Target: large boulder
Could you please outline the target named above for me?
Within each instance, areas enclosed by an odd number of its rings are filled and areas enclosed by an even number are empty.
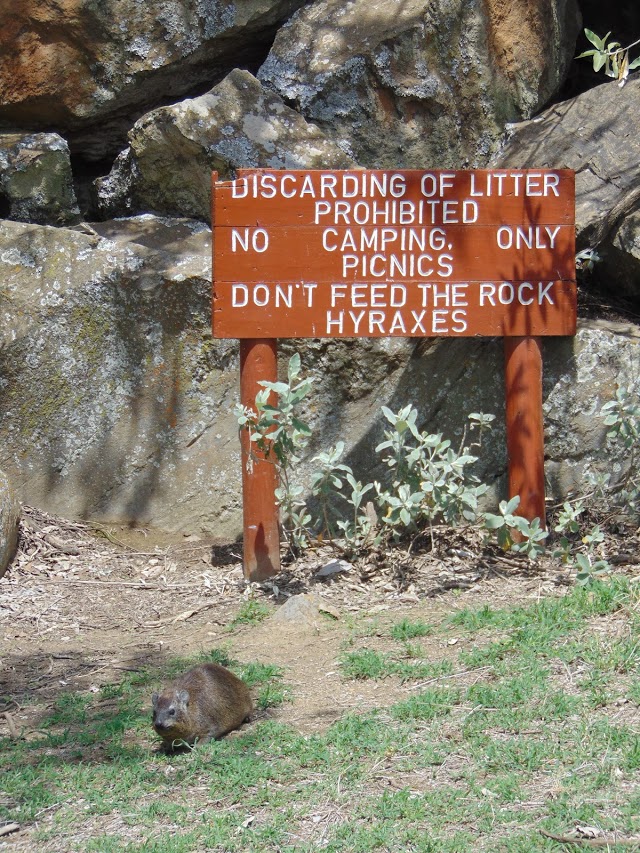
[[[237,526],[239,463],[227,464],[237,450],[236,428],[230,416],[218,423],[220,410],[227,415],[232,401],[234,347],[233,341],[212,345],[210,330],[211,266],[209,229],[197,222],[143,217],[100,225],[101,233],[7,222],[0,223],[0,305],[4,346],[0,351],[0,462],[24,501],[69,516],[150,522],[169,529],[201,529],[210,525],[225,533],[225,515]]]
[[[0,208],[5,216],[12,219],[43,224],[60,225],[79,222],[80,216],[74,189],[68,143],[56,133],[37,133],[31,134],[11,133],[0,135]]]
[[[221,180],[232,176],[232,171],[238,167],[301,168],[348,168],[354,165],[345,153],[293,110],[286,106],[280,97],[264,89],[248,71],[235,70],[206,95],[152,111],[138,121],[128,134],[129,147],[119,156],[110,175],[97,181],[100,213],[106,217],[146,211],[210,220],[211,186],[211,170],[217,170]]]
[[[484,165],[496,149],[505,123],[530,117],[550,99],[562,83],[574,51],[580,19],[575,0],[543,0],[509,3],[499,0],[473,4],[462,0],[402,0],[355,0],[347,5],[341,0],[317,0],[298,11],[280,31],[257,77],[344,148],[361,166],[427,168]]]
[[[137,117],[153,106],[175,100],[199,88],[208,88],[236,65],[257,65],[263,59],[277,27],[305,0],[244,0],[235,3],[216,0],[160,0],[151,4],[138,0],[58,0],[49,3],[38,0],[15,0],[2,4],[0,16],[0,126],[19,126],[35,129],[55,128],[60,132],[70,131],[74,149],[95,160],[118,152],[132,116]]]
[[[591,248],[596,250],[603,260],[593,270],[602,286],[640,299],[640,269],[634,239],[628,239],[634,229],[633,222],[625,226],[625,219],[640,208],[640,137],[633,121],[628,117],[640,114],[640,74],[634,73],[622,89],[613,81],[589,90],[575,98],[552,106],[534,119],[514,126],[509,129],[503,149],[491,164],[496,168],[550,167],[575,169],[576,175],[576,200],[577,246],[579,250]]]
[[[20,505],[13,489],[6,474],[0,470],[0,578],[4,575],[16,552],[18,537],[18,525],[20,514]]]

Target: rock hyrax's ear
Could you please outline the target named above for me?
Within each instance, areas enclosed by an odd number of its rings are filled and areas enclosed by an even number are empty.
[[[159,697],[159,696],[158,692],[154,692],[151,697],[152,705],[153,709],[155,709],[157,705]]]
[[[177,693],[177,701],[184,706],[188,706],[189,700],[189,695],[188,691],[184,690],[179,690]]]

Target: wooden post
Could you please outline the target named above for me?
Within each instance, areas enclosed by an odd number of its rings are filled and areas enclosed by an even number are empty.
[[[254,582],[264,580],[280,572],[280,543],[278,510],[276,505],[275,492],[277,485],[277,471],[274,463],[266,461],[254,442],[250,442],[248,432],[244,429],[241,433],[242,483],[243,495],[243,571],[246,579]],[[255,409],[255,395],[261,389],[260,380],[277,381],[277,339],[241,339],[240,344],[240,391],[242,404]]]
[[[542,360],[541,343],[538,337],[505,337],[506,434],[507,440],[509,497],[520,496],[520,502],[517,513],[530,521],[539,516],[543,529],[545,526],[544,441],[542,399]]]

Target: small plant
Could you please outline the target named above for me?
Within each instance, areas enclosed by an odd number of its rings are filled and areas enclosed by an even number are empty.
[[[596,579],[611,571],[611,565],[595,553],[604,540],[604,534],[599,525],[595,525],[589,532],[580,536],[580,526],[578,518],[584,511],[584,504],[580,501],[573,505],[569,503],[564,504],[554,531],[563,534],[553,555],[560,558],[564,564],[576,568],[576,581],[581,585],[589,585]]]
[[[419,637],[427,636],[432,633],[432,628],[427,624],[420,620],[412,621],[405,618],[394,625],[391,630],[391,636],[394,640],[405,641]]]
[[[545,549],[544,543],[548,535],[547,531],[542,529],[540,518],[536,517],[531,521],[515,514],[520,502],[520,497],[516,496],[508,501],[501,501],[499,505],[500,514],[484,513],[484,525],[486,529],[496,532],[498,543],[505,551],[511,550],[515,552],[524,554],[534,561]]]
[[[575,260],[577,269],[588,273],[592,272],[596,264],[602,259],[594,248],[587,248],[577,253]]]
[[[591,553],[586,553],[578,553],[575,558],[577,569],[576,581],[580,585],[584,586],[589,585],[611,571],[611,565],[604,559],[594,559]]]
[[[630,62],[629,51],[640,43],[639,39],[623,48],[619,41],[608,42],[611,31],[601,38],[585,27],[584,32],[588,40],[594,47],[580,54],[577,58],[592,58],[594,71],[598,72],[603,69],[606,75],[618,80],[618,85],[621,87],[625,85],[629,72],[640,67],[640,56]]]
[[[553,554],[555,557],[559,557],[565,565],[571,564],[573,543],[580,530],[580,526],[579,517],[584,513],[584,505],[583,501],[578,501],[573,504],[569,502],[565,502],[559,514],[554,530],[561,535]]]
[[[420,432],[417,426],[417,410],[410,405],[395,413],[386,407],[381,409],[390,426],[376,449],[393,473],[390,486],[358,482],[351,467],[341,461],[345,446],[343,441],[312,459],[319,467],[311,477],[311,492],[319,501],[321,518],[313,519],[303,498],[304,488],[295,481],[295,472],[312,431],[296,414],[296,409],[309,393],[312,381],[301,377],[300,357],[296,353],[288,363],[288,382],[262,382],[263,388],[256,397],[255,409],[237,405],[235,412],[239,426],[249,432],[250,439],[267,459],[278,466],[279,484],[276,494],[282,513],[282,521],[293,550],[300,551],[309,545],[313,526],[333,539],[335,529],[339,530],[347,552],[353,553],[366,546],[380,543],[386,534],[398,539],[408,530],[415,529],[424,519],[428,523],[434,548],[433,525],[437,519],[452,525],[462,519],[471,522],[477,518],[479,497],[489,488],[466,470],[478,459],[465,447],[466,429],[459,451],[455,451],[448,440],[441,435]],[[479,431],[475,445],[480,447],[483,434],[495,416],[472,412],[468,429]],[[347,502],[349,515],[337,514],[337,501]],[[372,500],[364,501],[369,494],[381,510],[382,522],[380,526]]]
[[[293,549],[302,549],[309,543],[308,529],[312,520],[302,499],[303,487],[294,482],[294,472],[300,461],[300,453],[307,445],[311,432],[310,427],[296,415],[297,408],[310,392],[313,379],[301,376],[300,356],[296,352],[289,361],[286,382],[260,381],[263,388],[255,397],[255,410],[241,405],[236,406],[235,415],[240,428],[248,430],[250,442],[254,442],[266,460],[275,463],[278,473],[279,485],[276,491],[276,498],[281,508],[283,525],[289,536]],[[248,464],[252,463],[251,455]]]
[[[475,521],[478,509],[478,498],[489,489],[466,469],[478,460],[469,451],[463,445],[458,452],[453,449],[449,440],[443,439],[442,434],[428,434],[419,431],[416,425],[417,411],[410,405],[396,413],[383,406],[382,411],[392,428],[385,431],[385,440],[376,447],[376,453],[386,452],[384,460],[393,473],[391,488],[383,489],[377,484],[378,504],[387,511],[383,519],[397,539],[405,529],[415,527],[419,520],[426,519],[429,526],[432,548],[435,549],[433,526],[437,519],[453,525],[461,520]],[[471,417],[481,430],[489,424],[491,417],[474,413]]]
[[[236,615],[229,625],[230,630],[241,624],[256,624],[262,621],[270,615],[272,611],[270,607],[262,602],[254,600],[248,600],[241,605]]]
[[[363,484],[355,479],[353,473],[349,471],[345,476],[346,481],[351,489],[346,498],[347,501],[352,508],[352,519],[341,519],[336,522],[342,532],[346,543],[356,549],[366,544],[372,529],[372,520],[363,507],[363,500],[365,495],[375,487],[372,483]]]
[[[345,448],[344,442],[340,441],[334,447],[313,457],[311,461],[319,466],[312,476],[311,483],[311,489],[313,496],[317,498],[321,507],[322,519],[327,533],[331,539],[334,535],[331,514],[331,505],[332,497],[342,489],[345,474],[352,474],[351,468],[347,465],[340,462]]]
[[[640,388],[636,385],[625,388],[620,386],[616,389],[616,399],[604,404],[601,411],[605,425],[609,427],[606,438],[611,442],[621,444],[628,453],[626,463],[626,473],[621,482],[610,490],[616,495],[617,503],[636,514],[640,513],[640,474],[638,470],[637,454],[640,443]]]

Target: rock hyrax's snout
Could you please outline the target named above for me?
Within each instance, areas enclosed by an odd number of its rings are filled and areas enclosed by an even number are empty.
[[[153,725],[156,732],[161,736],[166,747],[170,749],[181,743],[192,744],[197,741],[205,741],[211,738],[218,738],[241,725],[251,714],[253,705],[247,685],[228,670],[217,664],[209,663],[191,669],[162,691],[152,695]]]
[[[179,714],[188,708],[189,698],[187,691],[177,691],[173,698],[154,692],[152,696],[153,716],[153,725],[157,732],[162,735],[166,731],[171,729],[179,718]]]

